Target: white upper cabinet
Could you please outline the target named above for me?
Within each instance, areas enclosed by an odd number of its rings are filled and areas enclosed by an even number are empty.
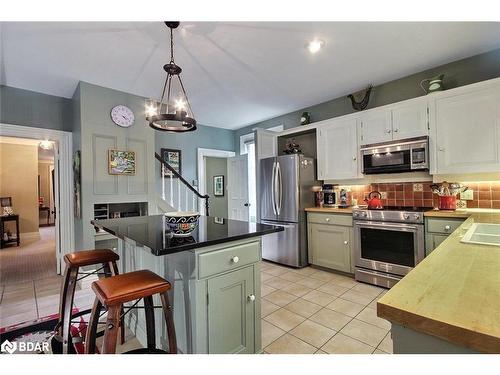
[[[333,119],[329,120],[318,126],[317,131],[317,157],[318,179],[323,180],[332,180],[353,179],[359,177],[358,158],[357,125],[357,120],[354,116],[349,118]]]
[[[389,109],[385,107],[381,109],[374,109],[366,111],[361,117],[361,128],[362,132],[361,137],[361,143],[365,145],[368,144],[378,143],[392,140],[392,136],[391,113]]]
[[[361,142],[363,145],[428,135],[427,102],[425,98],[419,98],[402,102],[397,104],[376,109],[369,110],[362,115],[361,120]]]
[[[392,130],[393,140],[404,139],[428,135],[428,125],[427,102],[425,96],[424,98],[406,101],[391,107],[392,117]]]
[[[448,92],[438,93],[434,99],[430,98],[431,127],[435,132],[436,174],[461,173],[500,172],[500,85],[484,85],[478,84],[471,88],[464,87]]]

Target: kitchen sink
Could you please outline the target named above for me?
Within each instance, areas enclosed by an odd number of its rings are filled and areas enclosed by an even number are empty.
[[[466,243],[470,243],[487,245],[500,246],[500,224],[496,224],[476,223],[471,226],[467,231],[460,242]]]

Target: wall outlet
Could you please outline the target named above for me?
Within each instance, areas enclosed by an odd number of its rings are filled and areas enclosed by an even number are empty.
[[[413,191],[416,192],[423,192],[423,184],[421,183],[414,183],[413,186]]]
[[[473,200],[473,190],[471,189],[469,189],[464,192],[460,193],[460,199],[463,200]]]
[[[381,196],[381,199],[387,199],[387,193],[385,192],[380,192]]]

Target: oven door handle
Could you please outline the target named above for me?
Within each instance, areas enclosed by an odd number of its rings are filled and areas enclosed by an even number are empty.
[[[386,229],[391,229],[407,231],[417,231],[422,224],[418,224],[396,223],[386,223],[388,222],[383,223],[370,221],[354,221],[354,225],[361,228]]]

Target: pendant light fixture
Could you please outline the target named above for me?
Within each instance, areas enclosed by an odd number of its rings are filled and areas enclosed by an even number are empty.
[[[146,119],[149,123],[150,127],[157,130],[175,132],[184,132],[196,130],[196,122],[183,84],[180,75],[182,70],[174,61],[174,54],[173,31],[179,26],[179,22],[166,21],[165,24],[170,30],[170,44],[171,58],[169,63],[162,67],[166,71],[167,75],[163,88],[160,101],[152,100],[148,100],[146,104]]]

